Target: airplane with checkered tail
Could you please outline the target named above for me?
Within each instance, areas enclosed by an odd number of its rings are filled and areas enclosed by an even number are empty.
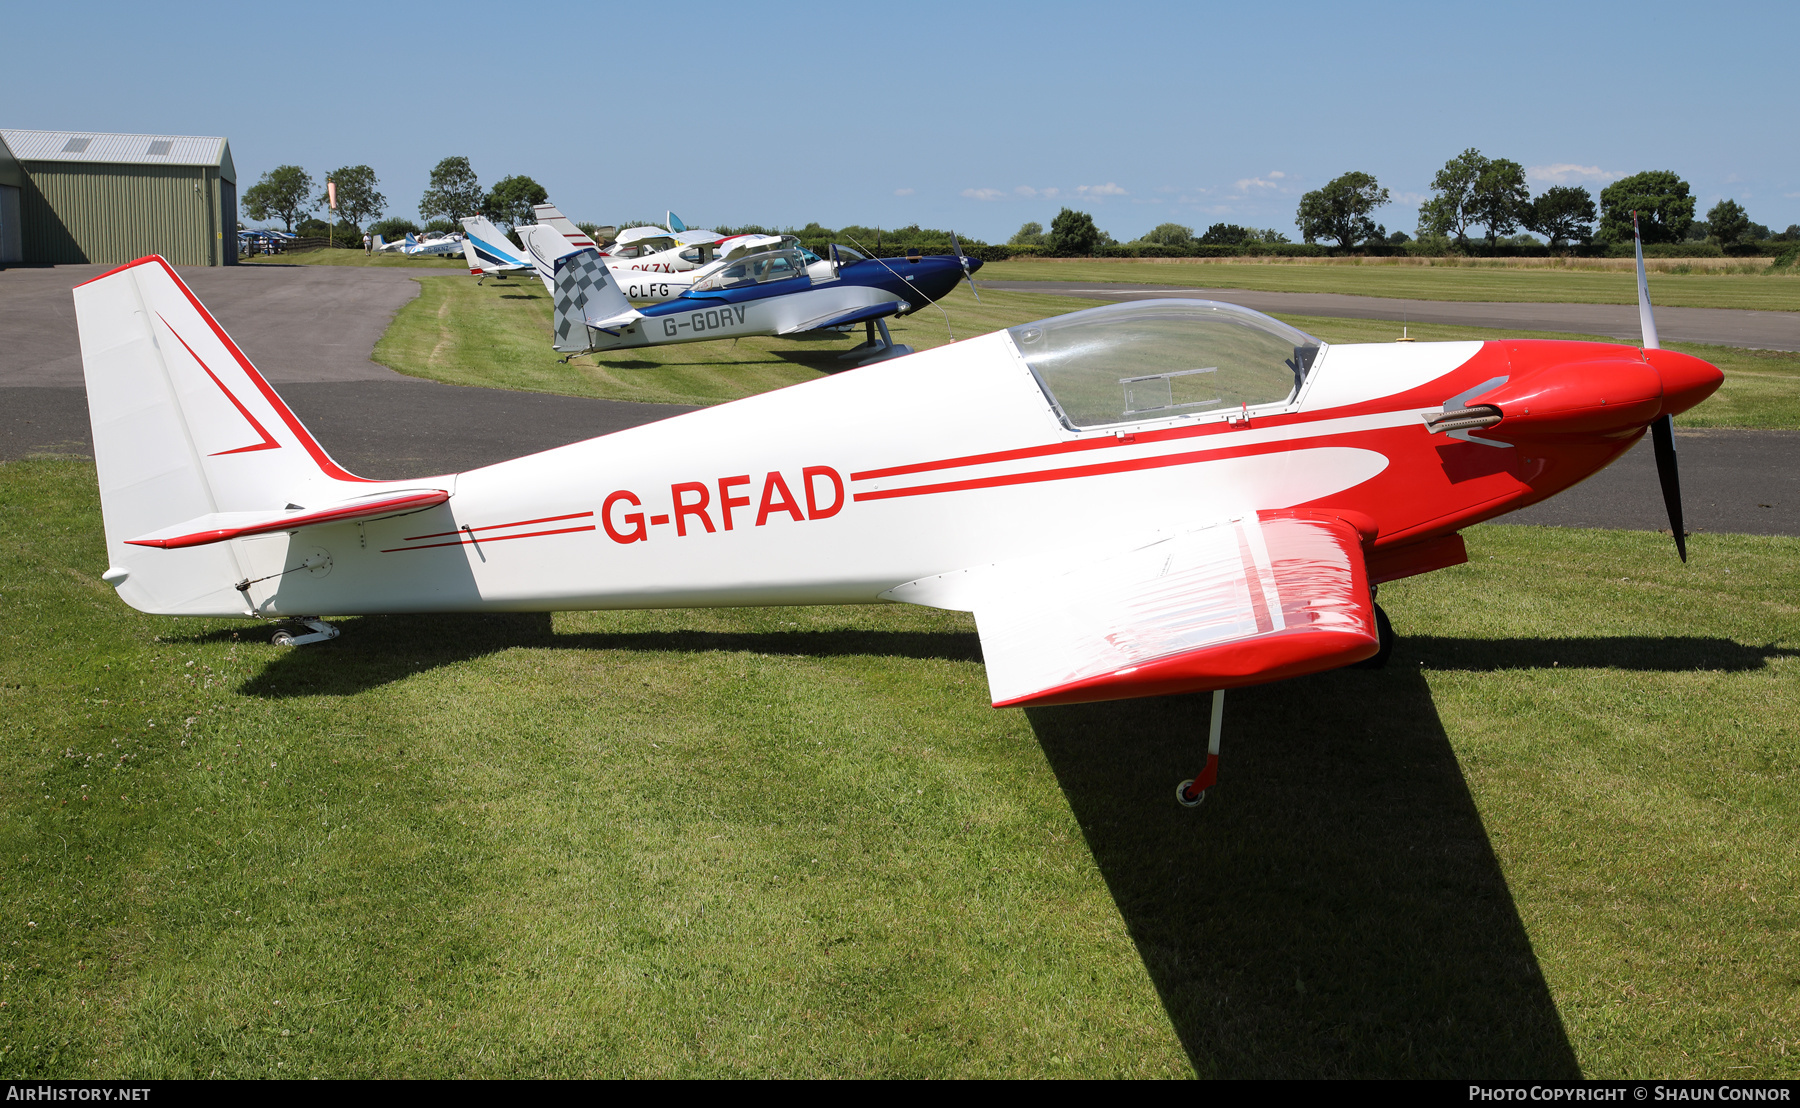
[[[150,256],[75,289],[109,566],[102,576],[127,604],[149,613],[270,621],[282,642],[318,643],[338,632],[325,618],[390,613],[904,603],[973,612],[996,708],[1211,691],[1205,767],[1175,790],[1182,805],[1198,805],[1216,780],[1225,690],[1385,659],[1394,633],[1375,600],[1378,585],[1466,562],[1461,529],[1552,496],[1593,474],[1719,388],[1723,375],[1703,360],[1654,346],[1550,339],[1329,345],[1279,320],[1226,303],[1179,299],[1114,303],[1030,323],[467,472],[401,481],[366,481],[337,464],[164,261]],[[592,254],[574,253],[559,270],[569,344],[670,319],[631,308]],[[1672,518],[1680,520],[1673,452],[1658,449]]]
[[[687,290],[659,303],[633,308],[614,274],[594,248],[572,245],[552,227],[535,227],[531,244],[540,257],[540,271],[553,294],[554,349],[568,356],[649,346],[758,335],[785,335],[865,325],[868,341],[848,354],[861,364],[911,353],[911,349],[892,342],[885,319],[914,312],[941,299],[979,268],[981,261],[963,256],[958,243],[953,254],[887,259],[869,258],[834,244],[827,259],[813,261],[790,239],[776,239],[770,249],[730,255],[695,273]]]

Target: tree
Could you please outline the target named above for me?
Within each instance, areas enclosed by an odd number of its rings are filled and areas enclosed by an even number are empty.
[[[1009,245],[1027,245],[1042,246],[1046,242],[1042,224],[1033,221],[1024,223],[1018,232],[1013,235],[1009,241]]]
[[[1053,220],[1046,242],[1054,254],[1062,256],[1091,255],[1100,242],[1101,234],[1089,213],[1075,211],[1064,207]]]
[[[420,216],[426,220],[441,216],[453,221],[481,213],[484,194],[466,156],[445,157],[431,172],[428,185],[422,197],[419,207]]]
[[[1210,226],[1198,240],[1201,245],[1215,245],[1240,246],[1261,240],[1261,233],[1253,229],[1225,223],[1217,223]]]
[[[547,191],[529,176],[513,175],[501,179],[488,193],[483,203],[482,212],[496,223],[504,225],[508,230],[516,226],[535,223],[533,205],[547,201]]]
[[[1706,220],[1710,233],[1722,246],[1734,244],[1744,238],[1751,226],[1751,222],[1744,208],[1732,199],[1723,199],[1707,212]]]
[[[1476,148],[1469,148],[1451,159],[1435,174],[1431,187],[1435,195],[1420,208],[1417,230],[1420,236],[1453,236],[1459,245],[1467,247],[1467,230],[1471,223],[1481,222],[1474,208],[1474,197],[1482,175],[1490,163]]]
[[[1499,237],[1513,233],[1529,215],[1531,202],[1523,167],[1519,163],[1506,159],[1487,160],[1469,196],[1468,213],[1473,220],[1486,226],[1489,246],[1495,245]]]
[[[339,168],[328,175],[327,181],[336,184],[337,212],[349,224],[359,227],[367,220],[381,216],[386,204],[385,197],[377,190],[378,180],[373,170],[367,164]],[[316,201],[318,207],[327,207],[329,192],[322,192]]]
[[[1553,186],[1533,201],[1524,225],[1547,238],[1551,249],[1556,249],[1566,241],[1590,242],[1596,213],[1592,196],[1586,189],[1576,186]]]
[[[1290,242],[1289,238],[1282,232],[1273,228],[1261,230],[1258,234],[1258,241],[1267,244],[1285,244]]]
[[[279,216],[283,221],[285,231],[292,232],[295,219],[313,209],[314,205],[309,202],[309,195],[314,185],[313,179],[299,166],[283,165],[265,173],[260,181],[245,191],[241,199],[245,213],[257,221]]]
[[[1329,182],[1321,189],[1304,194],[1298,207],[1296,222],[1306,242],[1313,243],[1320,237],[1335,238],[1343,249],[1377,236],[1378,228],[1368,214],[1390,201],[1389,190],[1380,187],[1373,175],[1353,170]]]
[[[1168,246],[1187,246],[1194,240],[1192,227],[1170,222],[1161,224],[1145,234],[1139,241],[1152,244]]]
[[[1617,181],[1603,189],[1600,196],[1600,241],[1610,243],[1631,243],[1633,211],[1637,212],[1643,243],[1677,243],[1683,241],[1694,218],[1695,203],[1687,183],[1672,171],[1646,171]]]
[[[421,234],[421,228],[410,220],[398,217],[391,217],[370,224],[366,229],[370,235],[378,235],[390,242],[403,240],[404,236],[409,233],[416,235]]]

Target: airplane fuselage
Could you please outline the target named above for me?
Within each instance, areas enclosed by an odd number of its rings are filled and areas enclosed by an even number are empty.
[[[969,607],[957,593],[956,571],[1089,541],[1110,545],[1188,523],[1317,505],[1366,517],[1374,535],[1367,561],[1374,583],[1463,561],[1458,529],[1535,502],[1577,483],[1628,450],[1663,403],[1662,394],[1602,397],[1575,431],[1551,419],[1500,440],[1505,424],[1466,439],[1431,431],[1424,419],[1457,395],[1500,378],[1536,380],[1562,363],[1638,365],[1653,384],[1657,371],[1635,347],[1547,341],[1326,346],[1298,395],[1283,403],[1099,429],[1072,429],[1060,418],[1006,331],[431,482],[370,483],[365,490],[447,487],[449,501],[414,515],[237,541],[246,578],[280,571],[313,550],[329,552],[329,574],[288,573],[251,589],[261,615],[494,609],[523,610],[874,602],[898,597],[948,608]],[[228,588],[197,602],[189,614],[242,614],[239,596]],[[1684,373],[1681,355],[1651,351]]]

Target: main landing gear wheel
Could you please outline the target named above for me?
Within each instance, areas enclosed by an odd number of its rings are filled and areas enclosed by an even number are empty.
[[[1388,661],[1396,641],[1396,637],[1387,614],[1379,605],[1374,605],[1374,612],[1376,621],[1379,645],[1377,653],[1366,660],[1354,664],[1353,668],[1376,670],[1384,668]]]
[[[1206,760],[1200,773],[1194,778],[1182,781],[1176,790],[1176,800],[1184,807],[1192,809],[1200,806],[1211,788],[1217,783],[1224,700],[1224,690],[1215,690],[1212,697],[1207,754]]]

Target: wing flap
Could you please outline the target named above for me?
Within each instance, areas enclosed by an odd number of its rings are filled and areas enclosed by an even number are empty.
[[[177,549],[206,545],[228,540],[334,523],[392,517],[425,510],[446,502],[450,495],[446,490],[422,489],[356,499],[313,509],[292,509],[280,511],[211,513],[125,541],[129,544],[167,549]]]
[[[1184,532],[1075,565],[995,574],[974,608],[996,707],[1070,703],[1224,688],[1267,682],[1346,665],[1373,655],[1379,646],[1358,526],[1323,512],[1266,519],[1247,517]]]

